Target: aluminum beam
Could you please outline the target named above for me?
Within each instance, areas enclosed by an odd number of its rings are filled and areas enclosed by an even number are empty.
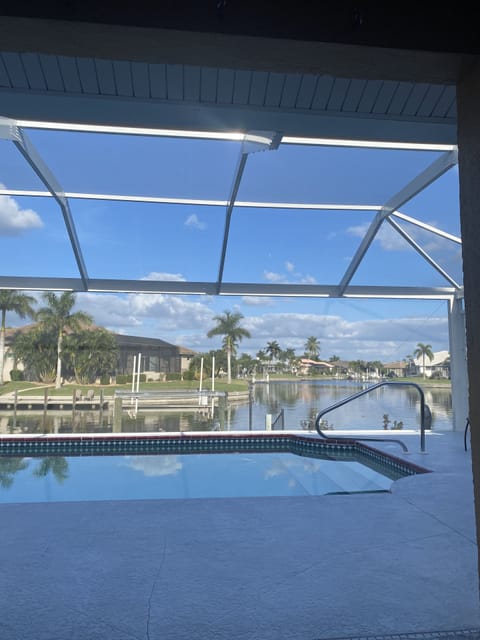
[[[454,430],[463,432],[468,414],[468,391],[469,387],[467,367],[467,353],[465,319],[465,315],[462,302],[461,300],[452,300],[448,302],[448,318],[451,385]]]
[[[244,142],[244,133],[220,131],[173,129],[147,127],[95,124],[64,122],[42,122],[34,120],[17,120],[16,126],[23,128],[100,133],[162,137],[189,138],[211,140],[226,140]],[[455,149],[457,145],[451,144],[414,142],[361,139],[352,139],[325,137],[321,138],[317,137],[281,136],[281,143],[288,145],[305,145],[339,147],[434,151],[446,151]],[[15,123],[12,119],[2,118],[7,122]]]
[[[19,130],[16,121],[10,118],[0,117],[0,139],[8,140],[12,141],[20,139]]]
[[[215,200],[165,197],[95,193],[65,192],[64,196],[70,200],[76,199],[121,202],[188,205],[221,207],[229,206],[229,200]],[[335,204],[329,203],[311,203],[248,201],[235,201],[235,208],[257,208],[287,210],[339,211],[359,211],[368,212],[381,210],[381,205],[339,203]],[[53,197],[50,192],[44,191],[20,189],[0,188],[0,195],[31,197]]]
[[[456,148],[445,153],[441,156],[383,205],[383,209],[391,213],[397,210],[454,166],[458,164],[458,152]]]
[[[223,240],[218,275],[216,289],[216,293],[219,294],[223,277],[230,228],[231,218],[236,198],[248,157],[248,153],[241,152],[239,159],[229,202],[226,212]]]
[[[210,131],[213,125],[216,131],[226,133],[265,129],[273,129],[284,132],[288,136],[304,138],[321,138],[382,141],[389,140],[403,144],[407,142],[426,144],[456,145],[456,122],[454,118],[423,118],[416,120],[402,115],[380,118],[374,114],[350,114],[324,111],[314,115],[310,110],[289,109],[263,106],[246,108],[242,105],[224,105],[200,103],[161,102],[147,98],[122,99],[116,96],[101,96],[95,95],[37,91],[31,89],[17,90],[2,89],[2,114],[22,121],[49,120],[55,122],[64,122],[66,118],[73,124],[81,122],[93,125],[120,126],[160,129]]]
[[[352,279],[368,249],[373,241],[381,225],[385,219],[437,179],[452,167],[458,163],[458,151],[455,149],[445,153],[422,172],[383,205],[382,209],[376,216],[369,227],[352,260],[339,284],[338,293],[341,297]]]
[[[338,296],[341,297],[344,293],[360,264],[363,258],[374,239],[384,219],[388,213],[381,211],[375,217],[371,223],[343,277],[338,287]]]
[[[87,281],[87,292],[114,293],[153,293],[187,295],[216,295],[217,282],[156,281],[150,280],[94,279]],[[249,296],[312,297],[337,297],[338,289],[337,285],[313,284],[237,283],[226,283],[221,284],[220,296]],[[454,287],[411,287],[369,286],[349,286],[345,293],[344,297],[360,298],[451,299],[458,293]],[[49,290],[85,292],[84,283],[80,278],[56,278],[21,276],[0,276],[0,289],[19,289],[29,291],[45,291]]]
[[[439,236],[456,243],[460,245],[462,244],[462,239],[459,237],[439,229],[431,225],[422,222],[398,211],[394,211],[396,212],[392,212],[392,216],[403,220]]]
[[[243,174],[249,154],[261,151],[277,149],[281,140],[281,134],[274,132],[258,132],[252,131],[245,135],[240,154],[232,187],[226,215],[222,247],[216,290],[219,295],[222,283],[231,219],[233,210]]]
[[[33,170],[60,206],[77,265],[84,288],[87,289],[88,276],[81,249],[69,205],[62,188],[52,173],[42,159],[26,134],[20,129],[18,129],[18,135],[13,141],[13,143],[24,157]]]
[[[424,250],[399,224],[390,218],[387,218],[388,223],[421,255],[424,259],[454,287],[457,289],[461,288],[459,284]]]

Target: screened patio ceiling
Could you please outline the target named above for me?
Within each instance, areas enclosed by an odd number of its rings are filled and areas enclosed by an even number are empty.
[[[458,194],[457,153],[455,145],[375,142],[292,137],[275,131],[226,132],[147,129],[68,123],[2,119],[0,123],[0,188],[3,267],[0,288],[7,289],[221,295],[446,299],[463,296]]]

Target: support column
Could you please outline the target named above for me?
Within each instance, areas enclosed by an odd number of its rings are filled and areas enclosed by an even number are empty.
[[[448,304],[449,342],[451,383],[452,391],[453,425],[455,431],[462,431],[465,427],[466,421],[468,414],[468,381],[466,355],[466,346],[465,323],[463,304],[462,299],[452,299]]]
[[[480,366],[480,288],[479,284],[480,256],[480,101],[480,66],[478,62],[457,84],[458,139],[459,155],[460,213],[463,257],[465,305],[465,319],[467,343],[467,359],[469,390],[469,414],[471,425],[471,447],[477,533],[477,541],[480,545]]]

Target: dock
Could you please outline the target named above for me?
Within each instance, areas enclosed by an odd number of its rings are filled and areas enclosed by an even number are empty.
[[[23,411],[27,412],[32,411],[87,411],[104,410],[108,408],[109,404],[108,399],[104,398],[103,393],[99,394],[98,397],[88,395],[77,398],[70,396],[50,395],[46,394],[42,396],[37,395],[31,396],[15,393],[10,395],[0,396],[0,411]]]

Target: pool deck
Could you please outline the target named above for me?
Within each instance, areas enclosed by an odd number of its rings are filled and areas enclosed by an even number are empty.
[[[397,480],[390,493],[302,497],[165,500],[0,505],[1,529],[0,562],[0,638],[7,640],[310,640],[390,636],[428,639],[480,639],[480,608],[470,452],[464,450],[462,433],[428,433],[426,440],[427,454],[419,454],[419,436],[395,433],[413,451],[405,458],[435,472]],[[404,455],[398,445],[375,443],[377,447],[400,457]]]

